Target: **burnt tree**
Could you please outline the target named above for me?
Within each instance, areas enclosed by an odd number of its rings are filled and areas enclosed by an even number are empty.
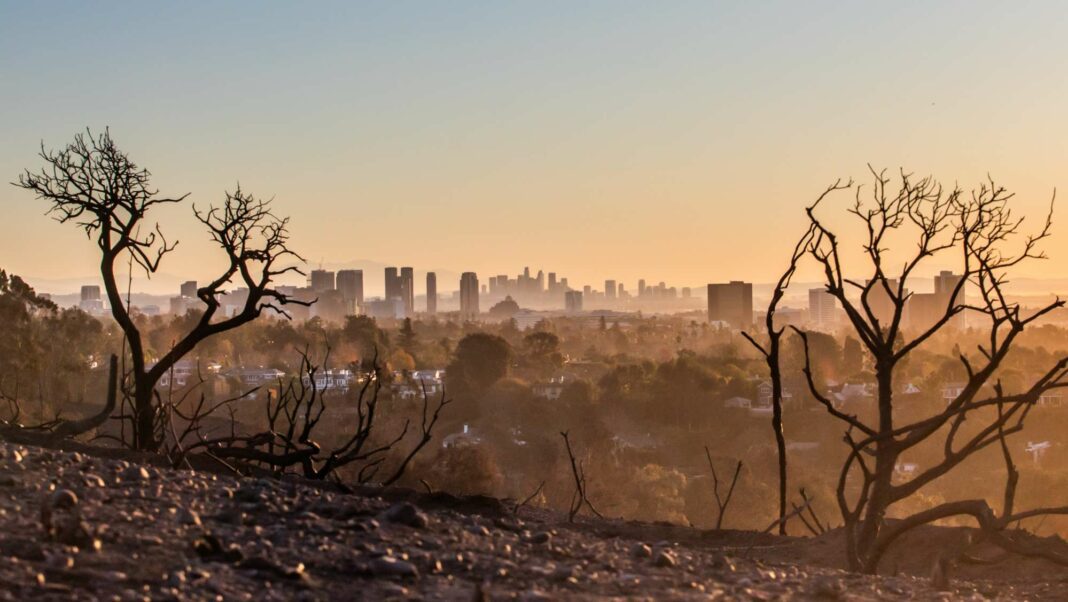
[[[149,213],[157,206],[184,202],[188,195],[164,198],[150,184],[150,172],[134,163],[116,146],[107,129],[101,134],[78,134],[66,148],[53,152],[42,147],[39,155],[46,165],[38,172],[25,171],[14,184],[32,192],[50,205],[48,212],[60,222],[78,225],[96,244],[100,253],[100,271],[112,315],[124,333],[130,362],[128,392],[132,407],[133,448],[148,451],[158,451],[165,435],[165,417],[156,386],[162,376],[204,339],[250,322],[269,309],[287,316],[284,305],[300,302],[274,288],[277,277],[300,269],[293,264],[304,260],[289,248],[288,218],[278,218],[272,213],[269,201],[260,200],[240,190],[226,193],[221,206],[192,211],[227,258],[220,275],[196,291],[204,309],[196,325],[150,366],[145,345],[121,293],[119,271],[125,262],[135,264],[149,276],[158,270],[164,257],[176,247],[166,239],[159,225],[148,221]],[[241,307],[229,317],[220,316],[221,298],[228,286],[248,288],[248,295]]]
[[[806,254],[815,232],[815,228],[811,224],[795,245],[787,268],[776,283],[765,314],[765,327],[767,340],[764,345],[748,332],[741,333],[763,357],[768,369],[772,392],[772,428],[776,443],[778,467],[779,501],[778,525],[780,534],[785,536],[787,525],[787,489],[788,481],[786,448],[783,421],[783,390],[780,358],[781,354],[781,341],[784,328],[776,326],[775,319],[776,311],[788,288],[800,260]],[[834,191],[851,185],[837,182],[823,193],[822,198]]]
[[[847,560],[852,569],[875,574],[888,547],[904,533],[917,526],[953,517],[973,517],[987,538],[1009,550],[1030,552],[1005,530],[1014,521],[1043,514],[1065,514],[1066,508],[1042,508],[1019,513],[1013,509],[1016,475],[1005,439],[1023,428],[1025,418],[1045,392],[1066,386],[1068,357],[1038,369],[1035,376],[1019,390],[1007,391],[996,373],[1023,329],[1064,304],[1060,299],[1029,312],[1007,299],[1004,290],[1008,271],[1026,261],[1045,257],[1038,245],[1050,235],[1051,213],[1033,234],[1021,234],[1022,219],[1014,217],[1008,205],[1013,195],[990,180],[969,193],[957,188],[946,190],[930,177],[916,179],[902,172],[896,187],[886,173],[872,170],[873,185],[869,192],[857,187],[847,215],[859,223],[863,242],[860,260],[868,272],[866,280],[850,279],[844,266],[858,259],[847,255],[829,218],[819,214],[820,201],[807,208],[806,215],[815,232],[807,253],[822,270],[825,290],[842,305],[850,327],[859,338],[874,367],[874,418],[866,420],[843,409],[815,384],[806,332],[798,331],[805,348],[805,373],[812,396],[845,427],[848,453],[839,474],[836,498],[844,522]],[[970,327],[983,329],[986,342],[971,354],[961,353],[958,358],[967,377],[960,394],[927,417],[903,423],[895,412],[895,371],[909,355],[943,329],[959,327],[966,311]],[[959,466],[966,459],[993,445],[1003,446],[1008,474],[1003,512],[999,516],[984,499],[948,501],[902,518],[893,507]],[[934,257],[943,262],[952,257],[961,274],[943,293],[935,316],[925,323],[906,323],[906,311],[910,303],[909,280]],[[944,452],[937,463],[907,478],[895,477],[895,467],[902,455],[927,442],[937,442]],[[964,294],[966,285],[976,291],[970,303]],[[961,429],[968,417],[969,429]]]

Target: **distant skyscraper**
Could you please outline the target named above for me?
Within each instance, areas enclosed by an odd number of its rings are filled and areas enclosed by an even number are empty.
[[[474,320],[478,318],[480,312],[479,307],[479,285],[476,273],[472,272],[466,272],[462,274],[460,282],[460,317],[464,320]]]
[[[692,297],[692,289],[689,287],[684,287],[680,290],[682,291],[682,296],[684,299],[688,299]]]
[[[97,285],[86,285],[81,287],[81,295],[80,300],[84,302],[87,301],[100,301],[100,287]]]
[[[622,282],[620,282],[617,286],[617,296],[621,299],[625,297],[626,293],[625,288]]]
[[[180,295],[186,297],[193,298],[197,297],[197,281],[185,281],[180,286]]]
[[[315,292],[325,292],[335,289],[335,275],[334,271],[321,270],[312,270],[310,277],[310,283],[311,289]]]
[[[428,272],[426,278],[426,285],[427,313],[431,315],[435,314],[437,309],[437,297],[436,274],[433,272]]]
[[[405,304],[406,314],[410,316],[414,313],[414,271],[412,267],[401,267],[400,276],[401,295]]]
[[[101,298],[100,287],[96,285],[81,286],[80,301],[79,307],[84,311],[91,314],[99,314],[103,312],[104,307]]]
[[[558,284],[557,281],[557,276],[555,272],[548,272],[548,288],[549,292],[556,292]]]
[[[963,276],[954,274],[950,271],[943,271],[934,277],[934,293],[917,293],[910,296],[906,304],[907,314],[907,322],[911,327],[924,330],[931,328],[941,319],[952,306],[963,304],[965,300],[964,289],[963,285],[958,292],[957,287],[961,282]],[[948,321],[947,326],[953,328],[960,328],[964,326],[965,312],[961,312]]]
[[[615,280],[605,280],[605,295],[606,299],[615,299],[617,295],[617,289]]]
[[[898,279],[886,279],[885,285],[881,280],[874,283],[869,291],[867,300],[872,312],[883,328],[888,328],[896,311],[896,305],[890,293],[896,297],[898,293],[899,283]],[[902,318],[907,324],[909,320],[907,304],[902,310]],[[908,297],[908,289],[904,288],[902,292],[902,298]],[[866,284],[871,283],[870,279]]]
[[[188,304],[189,300],[186,296],[178,296],[170,298],[169,309],[170,313],[175,316],[184,316],[187,312],[189,308]]]
[[[826,328],[834,326],[836,319],[836,298],[822,288],[816,288],[808,290],[809,300],[809,316],[812,323],[817,326],[822,328]]]
[[[385,267],[385,299],[388,300],[398,298],[403,300],[403,296],[401,291],[400,278],[396,267]]]
[[[963,278],[963,276],[954,274],[950,271],[943,270],[934,278],[935,290],[935,294],[941,300],[945,300],[947,304],[951,295],[953,294],[956,288]],[[963,296],[963,286],[958,294],[958,302],[962,302]]]
[[[646,295],[646,282],[643,278],[638,281],[638,293],[639,297]]]
[[[358,308],[364,306],[364,291],[363,274],[362,270],[342,270],[337,273],[336,281],[337,289],[341,294],[345,304],[352,312],[356,312]]]
[[[581,312],[583,307],[583,297],[582,292],[576,291],[567,291],[565,294],[565,310],[568,312]]]
[[[592,291],[592,287],[589,285],[585,285],[584,284],[582,293],[583,292],[584,296],[588,297],[591,295]]]
[[[752,284],[739,281],[733,281],[725,284],[708,284],[708,318],[710,322],[720,321],[729,324],[732,328],[741,329],[751,327],[753,318]]]

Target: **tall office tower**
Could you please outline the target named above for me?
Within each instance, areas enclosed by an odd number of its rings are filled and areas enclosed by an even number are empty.
[[[400,279],[397,267],[385,267],[385,300],[398,299],[403,299],[400,283]]]
[[[625,297],[626,293],[625,288],[622,282],[620,282],[617,286],[617,296],[621,299]]]
[[[197,297],[197,281],[185,281],[180,286],[180,295],[184,297],[195,298]]]
[[[498,286],[498,281],[496,276],[491,276],[488,281],[490,294],[496,293]]]
[[[682,290],[682,297],[687,299],[692,297],[692,289],[689,287],[684,287],[680,290]]]
[[[565,294],[565,310],[568,312],[581,312],[583,305],[583,296],[582,292],[576,291],[567,291]]]
[[[337,289],[341,294],[347,308],[354,312],[364,304],[364,297],[363,274],[362,270],[342,270],[337,273],[336,281]]]
[[[313,292],[323,292],[335,289],[335,272],[319,269],[321,270],[312,270],[310,277],[310,286]]]
[[[605,280],[605,295],[606,299],[615,299],[617,294],[616,280]]]
[[[569,290],[564,293],[564,310],[570,313],[577,313],[582,311],[582,292],[575,290]]]
[[[638,281],[638,293],[639,297],[646,295],[646,282],[643,278]]]
[[[402,267],[400,272],[401,288],[401,295],[404,300],[406,312],[409,316],[414,314],[414,271],[412,267]]]
[[[589,285],[584,285],[583,287],[583,291],[582,291],[585,297],[589,297],[591,295],[592,291],[592,287]]]
[[[479,285],[476,273],[472,272],[466,272],[462,274],[460,282],[460,317],[464,320],[476,320],[480,314],[479,305]]]
[[[100,287],[97,285],[86,285],[81,287],[81,295],[80,300],[84,302],[87,301],[98,301],[101,299],[100,294]]]
[[[868,294],[868,304],[872,312],[883,328],[887,327],[893,319],[893,315],[896,310],[894,300],[887,291],[887,288],[896,297],[898,293],[899,280],[887,278],[885,284],[880,280],[873,284]],[[908,315],[908,305],[902,309],[902,323],[910,322]],[[908,297],[908,289],[902,289],[902,297]],[[870,279],[866,284],[871,283]]]
[[[950,296],[953,295],[954,291],[963,278],[963,276],[954,274],[950,271],[943,270],[934,278],[935,290],[935,294],[940,300],[944,300],[948,306]],[[963,302],[964,290],[963,285],[957,296],[957,302]]]
[[[548,272],[548,292],[552,293],[556,292],[558,284],[557,280],[557,276],[555,272]]]
[[[568,278],[564,277],[559,282],[560,289],[565,291],[569,290]]]
[[[736,329],[743,329],[751,326],[753,319],[753,307],[752,284],[739,281],[732,281],[725,284],[708,284],[708,318],[710,322],[722,321]]]
[[[426,278],[426,293],[427,313],[431,315],[435,315],[437,308],[437,297],[436,274],[433,272],[428,272]]]
[[[534,283],[536,290],[539,294],[545,290],[545,278],[543,270],[539,270],[535,279]]]
[[[935,294],[931,303],[929,322],[926,327],[930,327],[938,321],[939,316],[943,316],[950,305],[961,305],[964,301],[964,286],[961,286],[955,297],[953,292],[957,290],[957,286],[964,277],[947,270],[942,270],[935,278]],[[965,316],[967,316],[967,312],[961,312],[948,321],[950,328],[963,328]],[[912,322],[921,322],[913,316]]]
[[[809,313],[810,321],[819,328],[828,328],[834,326],[836,319],[836,301],[835,297],[822,288],[817,288],[808,290],[809,300]]]

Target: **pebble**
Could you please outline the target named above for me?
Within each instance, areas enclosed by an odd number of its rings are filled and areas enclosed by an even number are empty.
[[[833,599],[838,599],[844,595],[846,591],[845,584],[839,579],[832,577],[818,577],[813,580],[813,585],[812,590],[815,595],[822,598]]]
[[[396,558],[392,556],[382,556],[372,560],[369,569],[377,575],[394,576],[409,578],[414,578],[418,577],[418,571],[414,564],[410,562]]]
[[[650,558],[652,555],[652,548],[648,545],[644,543],[639,543],[634,545],[631,551],[632,556],[636,558]]]
[[[413,528],[420,529],[427,527],[429,521],[426,515],[411,503],[407,502],[402,502],[390,507],[385,513],[384,518],[389,522],[408,526]]]
[[[530,537],[528,541],[533,544],[546,544],[550,542],[552,538],[552,534],[546,531],[542,531],[534,534]]]
[[[138,465],[133,465],[121,471],[121,476],[124,481],[134,482],[143,481],[147,481],[150,479],[150,475],[146,468]]]
[[[675,567],[677,563],[677,559],[674,554],[666,550],[661,550],[656,556],[654,560],[655,566],[665,568]]]
[[[68,489],[60,489],[55,491],[51,497],[51,507],[54,509],[69,509],[78,505],[78,497],[74,492]]]

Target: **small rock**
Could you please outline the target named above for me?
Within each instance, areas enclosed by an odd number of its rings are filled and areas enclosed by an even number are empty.
[[[123,480],[133,482],[142,481],[146,481],[150,479],[150,475],[146,468],[142,466],[135,465],[129,467],[122,471],[121,475]]]
[[[573,566],[561,564],[552,572],[551,578],[556,581],[566,581],[574,578],[575,574],[575,569]]]
[[[369,569],[377,575],[387,576],[408,577],[414,578],[418,577],[418,571],[414,564],[407,561],[398,559],[392,556],[383,556],[372,560]]]
[[[182,524],[186,525],[201,526],[202,522],[199,515],[195,512],[189,509],[183,509],[179,514],[178,520]]]
[[[198,556],[206,560],[220,560],[226,562],[238,562],[242,560],[244,555],[236,545],[231,544],[225,548],[219,538],[212,534],[205,534],[193,542],[193,549]]]
[[[305,577],[303,562],[292,568],[287,568],[280,566],[277,562],[261,556],[252,556],[237,563],[236,567],[240,569],[257,571],[262,574],[275,577],[292,580],[299,580]]]
[[[74,492],[68,489],[60,489],[55,491],[51,497],[51,507],[54,509],[69,509],[78,505],[78,497]]]
[[[407,502],[403,502],[390,507],[385,513],[385,519],[390,522],[400,524],[419,529],[425,528],[429,522],[427,516],[412,504]]]
[[[532,535],[528,541],[533,544],[545,544],[550,542],[552,538],[551,533],[543,531]]]
[[[813,593],[818,597],[832,599],[838,599],[844,594],[846,589],[844,584],[841,580],[828,576],[823,577],[819,577],[813,580]]]
[[[652,548],[648,545],[643,543],[639,543],[634,545],[631,551],[632,556],[636,558],[650,558],[652,555]]]
[[[656,556],[654,560],[655,567],[670,568],[676,566],[677,560],[675,556],[670,551],[662,550]]]

